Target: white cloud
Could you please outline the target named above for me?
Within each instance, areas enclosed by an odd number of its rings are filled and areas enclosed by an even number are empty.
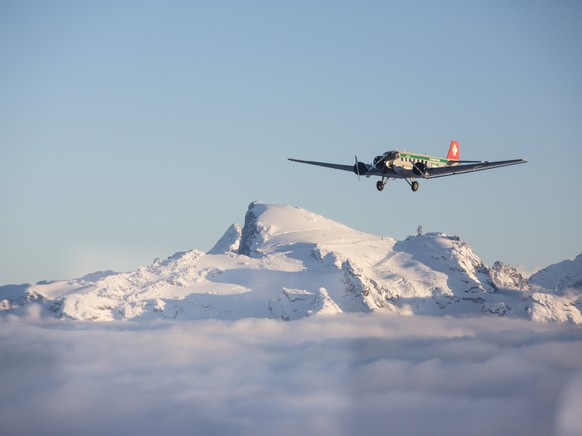
[[[247,319],[235,322],[213,321],[133,323],[89,323],[42,320],[33,311],[27,319],[5,318],[0,321],[0,433],[5,434],[195,434],[363,434],[553,434],[572,435],[580,426],[579,412],[582,400],[582,329],[570,326],[493,318],[466,319],[389,316],[374,314],[310,318],[293,322]]]
[[[582,375],[581,375],[569,383],[562,397],[561,404],[559,408],[557,423],[558,430],[560,434],[570,436],[580,435],[582,432],[582,418],[580,411],[582,408]]]

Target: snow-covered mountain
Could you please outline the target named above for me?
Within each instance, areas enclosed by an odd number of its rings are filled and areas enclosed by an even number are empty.
[[[546,289],[552,289],[557,291],[561,291],[570,288],[582,290],[582,253],[573,260],[565,260],[559,263],[551,265],[537,272],[530,277],[530,283]]]
[[[431,233],[398,241],[391,238],[364,233],[300,208],[252,202],[247,211],[243,228],[234,223],[207,254],[197,250],[176,254],[164,260],[157,259],[150,265],[128,273],[98,272],[73,280],[0,287],[0,311],[18,311],[32,303],[40,304],[45,312],[64,319],[91,320],[116,320],[168,318],[183,319],[239,319],[248,317],[294,319],[319,314],[380,311],[403,314],[455,315],[478,314],[582,323],[580,300],[581,290],[557,293],[547,288],[538,277],[559,277],[561,270],[531,277],[536,289],[512,267],[497,262],[489,269],[465,241],[440,233]],[[579,276],[573,277],[574,283],[580,283]]]

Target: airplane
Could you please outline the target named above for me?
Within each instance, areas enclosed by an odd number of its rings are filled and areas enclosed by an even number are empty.
[[[380,176],[381,180],[377,181],[376,185],[377,191],[382,191],[390,179],[404,179],[415,193],[419,189],[419,183],[414,178],[429,179],[473,172],[525,163],[526,160],[518,159],[499,161],[474,161],[460,160],[460,147],[458,141],[452,140],[446,158],[438,157],[403,151],[388,151],[375,157],[372,164],[367,164],[358,160],[355,155],[355,165],[346,165],[288,158],[290,161],[353,172],[360,177]]]

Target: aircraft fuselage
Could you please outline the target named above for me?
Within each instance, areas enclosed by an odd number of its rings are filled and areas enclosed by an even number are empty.
[[[373,161],[373,166],[386,176],[391,177],[395,176],[409,178],[413,178],[424,177],[424,173],[426,169],[457,165],[458,163],[449,159],[422,154],[411,153],[398,151],[388,151],[381,155],[376,156]]]

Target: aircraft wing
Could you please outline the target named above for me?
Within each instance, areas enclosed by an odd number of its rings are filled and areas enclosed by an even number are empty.
[[[354,165],[346,165],[329,163],[303,160],[288,158],[288,160],[295,162],[325,167],[335,169],[347,171],[352,172],[354,172]]]
[[[433,178],[449,176],[453,175],[486,170],[496,168],[526,163],[528,161],[521,159],[510,160],[489,162],[485,161],[476,163],[442,167],[436,168],[429,168],[425,170],[426,178]]]
[[[354,164],[350,165],[338,164],[323,162],[311,161],[303,160],[288,158],[288,160],[295,162],[318,166],[341,170],[350,172],[354,173]],[[357,164],[365,167],[365,171],[363,167],[361,171],[361,176],[364,176],[368,177],[373,175],[377,176],[381,176],[382,174],[379,170],[371,165],[360,162]]]

